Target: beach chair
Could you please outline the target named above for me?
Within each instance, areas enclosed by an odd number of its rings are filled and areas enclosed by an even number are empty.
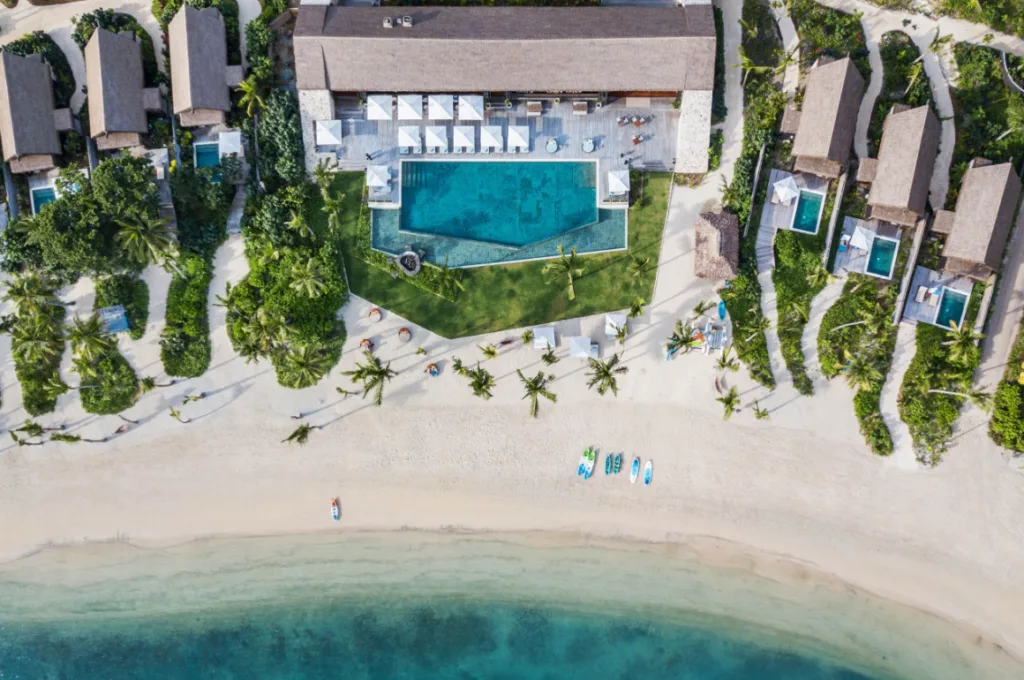
[[[401,155],[407,155],[411,153],[411,148],[409,147],[400,147],[399,151]]]
[[[455,147],[454,149],[454,153],[457,154],[461,154],[465,151],[463,147]]]
[[[928,294],[928,290],[926,286],[919,286],[915,296],[915,303],[920,304],[924,302]]]
[[[928,298],[928,307],[937,307],[939,300],[940,296],[932,294]]]

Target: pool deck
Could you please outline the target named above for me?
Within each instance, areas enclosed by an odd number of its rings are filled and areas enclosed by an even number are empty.
[[[609,206],[618,199],[608,196],[607,175],[608,171],[627,167],[657,171],[669,171],[673,167],[680,113],[668,99],[644,100],[645,106],[626,106],[637,102],[624,99],[613,101],[596,111],[592,103],[588,115],[573,115],[571,102],[545,102],[542,116],[528,116],[524,101],[510,110],[495,108],[485,111],[483,122],[435,121],[366,121],[362,109],[350,109],[340,97],[336,103],[335,115],[342,121],[342,146],[321,147],[320,152],[334,159],[341,170],[366,170],[368,165],[386,165],[392,179],[391,190],[371,193],[369,199],[374,208],[396,207],[400,201],[399,160],[499,160],[598,161],[598,202]],[[475,142],[479,149],[480,125],[500,125],[506,137],[508,125],[526,125],[530,131],[530,151],[515,153],[482,153],[400,154],[397,142],[398,127],[438,125],[446,126],[450,149],[453,125],[464,124],[474,126]],[[640,127],[617,125],[618,116],[643,116],[648,121]],[[582,144],[584,139],[593,139],[596,147],[593,153],[583,153]],[[556,139],[560,150],[551,154],[544,148],[549,139]],[[632,141],[635,134],[642,134],[646,139],[635,146]]]
[[[848,242],[852,238],[855,228],[859,227],[878,236],[900,241],[902,237],[901,229],[897,226],[892,224],[875,220],[862,220],[847,216],[844,220],[842,232],[840,236],[840,243]],[[837,252],[833,269],[834,275],[843,272],[850,273],[865,274],[870,252],[865,250],[854,248],[847,245],[846,250]],[[872,274],[867,275],[891,281],[891,277],[885,277]]]
[[[762,211],[760,225],[766,227],[790,230],[792,224],[797,205],[799,199],[793,199],[787,204],[772,201],[774,194],[772,188],[775,183],[791,176],[801,190],[812,191],[822,194],[827,198],[829,185],[828,181],[811,174],[801,173],[794,174],[776,169],[770,169],[768,191],[769,200],[765,201]],[[810,233],[799,230],[794,231],[805,234]],[[821,228],[821,216],[818,225],[819,231]]]
[[[940,289],[944,286],[961,292],[970,297],[973,290],[973,282],[965,277],[953,276],[918,266],[915,269],[911,285],[908,291],[902,319],[910,323],[926,323],[935,325],[935,319],[939,309],[938,296],[928,295],[923,302],[916,302],[919,288],[923,286],[931,290],[936,288]],[[934,299],[934,305],[930,304]]]

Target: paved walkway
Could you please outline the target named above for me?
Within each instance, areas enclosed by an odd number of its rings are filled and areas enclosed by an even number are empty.
[[[786,68],[783,78],[783,90],[791,95],[795,92],[799,84],[800,72],[798,49],[800,42],[793,22],[783,3],[772,4],[772,9],[782,36],[785,53],[794,55],[794,61]]]
[[[1009,246],[1002,270],[1005,274],[999,282],[987,328],[987,335],[982,344],[982,359],[975,375],[975,384],[993,390],[1002,377],[1024,313],[1024,210],[1021,210]]]
[[[901,322],[898,327],[896,345],[892,358],[891,366],[882,389],[880,403],[883,419],[891,434],[894,446],[894,453],[888,460],[897,467],[905,469],[913,469],[918,466],[909,429],[899,416],[898,409],[898,398],[905,374],[916,352],[916,325]]]
[[[828,382],[823,378],[818,353],[818,336],[823,320],[824,315],[839,298],[841,294],[846,281],[845,276],[836,277],[812,299],[809,311],[808,322],[804,328],[801,341],[806,370],[813,383],[816,390]]]

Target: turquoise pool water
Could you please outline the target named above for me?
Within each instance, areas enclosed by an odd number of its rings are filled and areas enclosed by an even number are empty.
[[[54,187],[45,187],[43,188],[32,189],[31,193],[33,209],[33,213],[37,215],[41,207],[56,200],[56,193]]]
[[[400,213],[400,230],[411,233],[471,240],[519,248],[545,240],[598,221],[596,178],[595,164],[562,162],[404,162],[402,166],[402,207]]]
[[[797,205],[792,228],[794,230],[812,234],[817,232],[821,212],[825,197],[818,193],[809,191],[801,190]]]
[[[964,293],[947,288],[945,288],[939,303],[935,324],[945,328],[949,328],[951,322],[961,324],[969,297]]]
[[[888,279],[891,278],[898,248],[898,242],[883,238],[876,237],[873,242],[866,268],[866,272],[870,274]]]
[[[219,165],[219,144],[215,142],[210,143],[200,143],[194,145],[195,163],[196,168],[214,167]]]

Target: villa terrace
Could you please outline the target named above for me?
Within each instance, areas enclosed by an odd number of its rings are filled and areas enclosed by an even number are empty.
[[[838,274],[844,272],[868,275],[887,280],[892,280],[902,234],[901,229],[895,225],[875,220],[861,220],[849,216],[845,218],[832,273]]]
[[[772,168],[769,177],[769,200],[765,201],[762,212],[760,224],[763,227],[771,227],[777,230],[782,229],[794,230],[800,233],[816,233],[820,228],[821,214],[828,191],[828,181],[817,176],[805,173],[793,174]],[[817,221],[812,229],[809,221],[800,228],[800,224],[796,220],[803,197],[806,193],[818,194],[821,198],[816,214],[806,213],[806,217],[812,220],[816,215]]]
[[[919,266],[916,266],[908,293],[902,319],[912,323],[928,323],[949,329],[948,321],[962,323],[973,288],[973,282],[966,277],[949,275]]]

